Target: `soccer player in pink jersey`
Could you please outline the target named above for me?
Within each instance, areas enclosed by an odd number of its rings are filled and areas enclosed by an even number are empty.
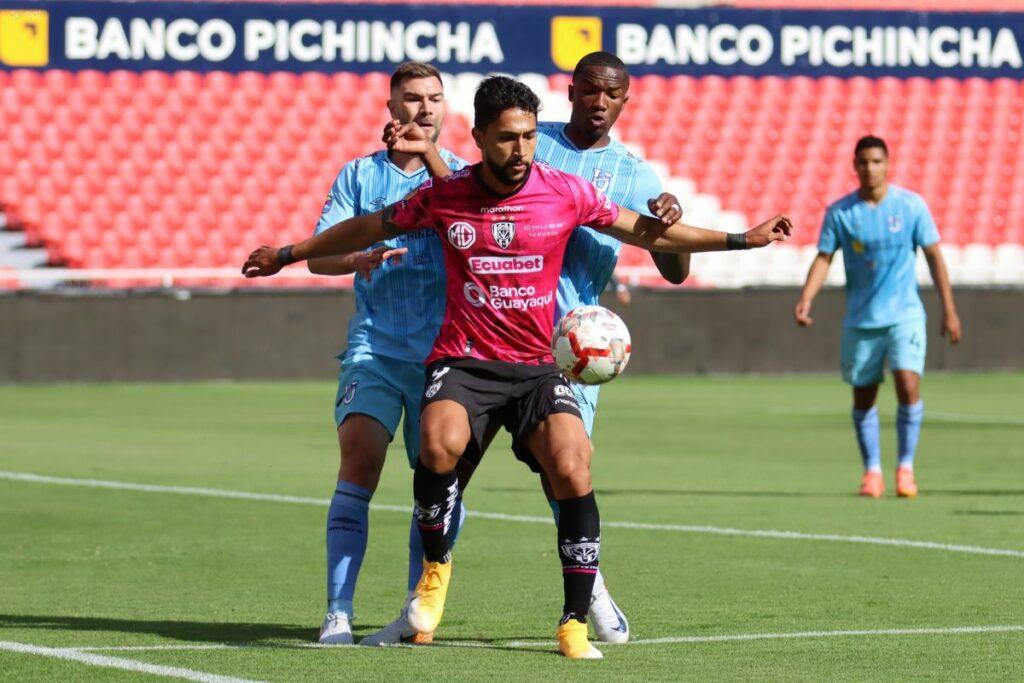
[[[566,244],[575,227],[585,225],[646,249],[681,253],[762,247],[788,237],[792,226],[786,216],[777,216],[745,233],[731,234],[676,223],[669,226],[613,204],[589,182],[534,161],[539,100],[526,85],[500,75],[484,80],[476,93],[473,135],[483,160],[440,181],[427,181],[409,197],[376,213],[353,217],[303,242],[279,248],[264,246],[254,251],[241,269],[247,277],[269,276],[296,261],[357,251],[400,233],[429,228],[440,233],[444,247],[447,282],[447,308],[440,332],[429,358],[421,421],[421,451],[414,478],[416,513],[425,551],[424,571],[407,616],[419,632],[434,632],[442,616],[451,573],[450,536],[454,506],[460,490],[454,466],[469,446],[481,447],[487,424],[498,419],[510,433],[519,459],[535,460],[547,475],[560,507],[557,550],[563,566],[564,606],[556,635],[561,652],[569,658],[601,658],[587,638],[586,616],[600,553],[600,520],[590,478],[591,447],[571,387],[552,362],[550,340],[556,289]]]

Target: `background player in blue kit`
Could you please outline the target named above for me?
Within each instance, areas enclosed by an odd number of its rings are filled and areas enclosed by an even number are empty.
[[[353,596],[368,537],[368,505],[379,480],[388,447],[404,412],[404,442],[411,467],[419,456],[419,416],[424,377],[423,362],[429,352],[444,315],[444,278],[442,247],[436,233],[426,230],[393,238],[368,251],[311,261],[308,266],[313,273],[337,275],[359,272],[355,279],[356,313],[349,322],[348,347],[342,356],[335,412],[341,460],[337,486],[331,501],[327,522],[327,614],[321,627],[320,642],[331,644],[352,644]],[[428,179],[422,156],[383,150],[346,164],[333,185],[316,229],[318,233],[351,216],[374,212],[397,201]],[[392,76],[388,108],[393,118],[403,122],[413,121],[434,141],[439,136],[447,110],[439,72],[430,65],[412,62],[401,65]],[[467,164],[443,148],[432,160],[456,171]],[[419,558],[410,569],[409,586],[414,587],[422,571]],[[452,526],[456,535],[463,517],[460,503],[458,524]]]
[[[857,141],[853,163],[859,178],[860,188],[831,205],[827,211],[819,239],[818,254],[810,268],[804,290],[794,312],[800,326],[811,326],[811,303],[824,282],[835,251],[842,248],[846,275],[847,307],[841,344],[841,367],[844,380],[853,387],[853,421],[864,466],[860,495],[878,498],[884,493],[879,438],[879,420],[875,403],[886,359],[892,372],[899,405],[897,415],[898,457],[896,488],[900,497],[915,497],[918,491],[913,466],[924,409],[918,385],[925,366],[926,337],[925,312],[919,296],[915,271],[916,249],[922,248],[943,305],[941,331],[954,345],[960,340],[961,330],[945,263],[939,247],[939,233],[923,199],[915,193],[887,182],[889,159],[887,146],[882,139],[868,136]]]
[[[664,224],[672,224],[682,217],[677,197],[663,191],[658,177],[648,165],[608,135],[628,100],[629,76],[627,68],[619,58],[607,52],[596,52],[585,55],[575,67],[568,95],[573,107],[569,123],[543,122],[538,124],[535,158],[563,171],[579,176],[589,181],[616,203],[642,214],[659,218]],[[586,227],[574,231],[567,246],[557,292],[556,320],[576,306],[598,304],[600,295],[606,288],[615,268],[622,242]],[[629,637],[628,621],[608,591],[602,573],[597,573],[588,617],[598,638],[605,642],[626,642]],[[689,254],[651,253],[662,277],[675,284],[681,284],[689,273]],[[574,384],[573,389],[580,408],[588,436],[592,434],[599,387]],[[409,137],[422,138],[423,134],[392,123],[385,130],[384,141],[403,149],[425,149]],[[466,455],[460,465],[460,490],[464,490],[475,466],[472,453]],[[544,489],[557,523],[559,511],[554,495],[542,474]],[[387,629],[396,630],[399,626],[394,621]]]

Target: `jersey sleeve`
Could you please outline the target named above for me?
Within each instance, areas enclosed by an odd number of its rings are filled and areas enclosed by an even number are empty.
[[[345,165],[333,183],[324,205],[322,212],[313,234],[318,234],[330,228],[340,222],[356,215],[357,209],[357,162],[353,161]]]
[[[648,200],[656,198],[662,193],[662,186],[659,178],[652,168],[647,164],[641,164],[638,169],[635,186],[629,200],[624,206],[642,215],[653,217],[648,205]]]
[[[432,179],[429,179],[404,198],[393,205],[394,209],[389,222],[398,230],[402,232],[410,232],[434,226],[433,213],[431,207],[431,196],[435,190]]]
[[[939,242],[940,238],[936,224],[924,200],[920,198],[916,198],[916,213],[913,236],[915,247],[928,247]]]
[[[569,174],[563,174],[567,181],[576,204],[578,218],[576,224],[597,228],[608,227],[619,217],[619,207],[611,201],[605,194],[601,192],[591,183],[577,176]]]
[[[818,251],[827,254],[831,254],[835,252],[839,246],[838,231],[833,210],[830,208],[826,212],[818,242]]]
[[[451,153],[447,160],[447,164],[452,171],[457,171],[462,169],[469,165],[465,160]]]

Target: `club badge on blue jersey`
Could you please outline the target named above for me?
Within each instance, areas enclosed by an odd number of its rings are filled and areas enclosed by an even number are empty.
[[[903,223],[902,216],[897,214],[893,214],[888,217],[888,228],[891,233],[900,233],[903,227]]]
[[[613,178],[612,174],[599,168],[595,168],[592,183],[597,190],[603,194],[607,193]]]

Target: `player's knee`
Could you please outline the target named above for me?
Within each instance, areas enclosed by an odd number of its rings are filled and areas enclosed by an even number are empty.
[[[591,489],[591,481],[589,464],[592,447],[589,441],[584,442],[561,448],[552,453],[552,462],[549,475],[557,489],[571,489],[574,495],[583,495]]]
[[[341,462],[338,479],[351,482],[371,490],[375,489],[382,471],[387,449],[387,443],[382,441],[374,435],[367,434],[357,429],[343,429],[339,434],[339,442],[341,454]]]
[[[455,467],[462,452],[465,448],[465,443],[461,443],[457,436],[448,432],[441,431],[433,432],[429,431],[421,435],[421,445],[420,460],[429,470],[439,473],[449,472]]]

